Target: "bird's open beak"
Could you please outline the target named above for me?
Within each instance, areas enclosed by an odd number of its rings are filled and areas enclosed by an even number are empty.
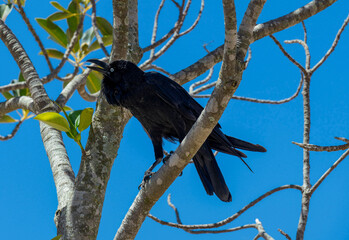
[[[100,67],[92,66],[86,66],[91,69],[102,73],[105,74],[107,71],[108,64],[104,62],[97,59],[90,59],[86,61],[89,62],[90,62],[95,64],[99,66]]]

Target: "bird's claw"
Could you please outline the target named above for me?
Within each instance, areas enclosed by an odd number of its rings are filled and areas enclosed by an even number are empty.
[[[145,187],[145,185],[147,182],[148,181],[149,181],[152,176],[153,174],[154,176],[154,172],[146,171],[144,175],[143,179],[141,183],[138,187],[138,190],[140,190],[140,189]]]
[[[163,161],[163,163],[164,165],[169,158],[170,158],[173,153],[173,151],[169,151],[171,152],[166,156],[164,157],[162,161]]]

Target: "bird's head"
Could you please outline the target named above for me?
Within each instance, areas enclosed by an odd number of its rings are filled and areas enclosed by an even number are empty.
[[[118,84],[122,79],[120,78],[125,77],[129,79],[125,79],[126,81],[133,77],[141,77],[143,74],[143,70],[139,69],[137,65],[129,61],[123,60],[118,60],[113,62],[109,64],[106,63],[97,59],[91,59],[86,61],[89,62],[93,63],[98,66],[86,66],[91,69],[102,73],[104,77],[104,81],[110,81],[116,84]]]
[[[103,74],[102,87],[102,91],[105,95],[107,99],[110,104],[115,104],[120,105],[119,101],[123,90],[126,90],[142,78],[144,73],[137,65],[129,61],[123,60],[118,60],[108,64],[104,62],[97,59],[91,59],[86,61],[93,63],[98,66],[86,66],[91,69],[99,72]]]

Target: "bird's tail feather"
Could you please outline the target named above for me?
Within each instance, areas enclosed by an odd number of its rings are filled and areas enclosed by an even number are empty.
[[[204,187],[207,193],[210,195],[216,194],[218,198],[225,202],[230,202],[232,199],[231,195],[216,161],[216,160],[208,144],[209,143],[204,143],[193,159],[196,168]]]
[[[234,148],[236,148],[244,150],[259,152],[266,152],[266,149],[262,146],[257,144],[253,144],[236,138],[226,135],[225,135],[231,143]]]

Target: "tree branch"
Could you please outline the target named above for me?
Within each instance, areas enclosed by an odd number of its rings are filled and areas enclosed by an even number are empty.
[[[0,134],[0,141],[4,141],[12,139],[18,131],[20,127],[23,122],[23,120],[20,120],[16,125],[14,129],[13,129],[11,133],[5,136],[1,136]]]
[[[255,26],[253,32],[253,42],[265,37],[293,26],[318,13],[330,6],[338,0],[315,0],[302,7],[288,14],[278,18]],[[224,44],[216,49],[200,59],[196,62],[184,69],[172,75],[171,79],[172,79],[182,85],[192,80],[201,75],[211,68],[216,64],[222,61]]]
[[[302,191],[302,187],[298,185],[285,185],[273,189],[265,193],[254,200],[242,208],[237,212],[231,216],[225,219],[215,223],[207,224],[206,224],[184,225],[170,222],[162,221],[161,224],[164,225],[181,229],[185,230],[198,229],[206,229],[217,228],[225,225],[232,222],[242,215],[242,214],[255,205],[267,197],[279,191],[281,191],[287,189],[295,189],[301,191]]]
[[[28,28],[28,29],[31,33],[38,44],[43,54],[51,72],[53,71],[53,67],[49,57],[45,48],[41,40],[34,29],[27,16],[22,6],[21,1],[17,1],[18,7],[18,11],[22,17]]]
[[[311,70],[313,72],[317,70],[327,59],[333,52],[335,49],[339,41],[341,35],[345,28],[348,24],[349,20],[349,15],[348,15],[338,32],[333,42],[331,47],[330,48],[324,56]]]
[[[98,30],[96,22],[96,4],[95,0],[91,0],[92,8],[92,12],[91,17],[93,29],[96,37],[97,41],[105,55],[108,57],[109,57],[109,54],[104,45],[102,38],[99,33]]]
[[[333,170],[349,155],[349,150],[346,150],[335,163],[325,172],[313,186],[310,191],[310,195],[311,193],[312,195],[319,186]]]
[[[0,116],[4,115],[15,110],[20,109],[24,109],[29,110],[34,113],[36,112],[34,103],[32,97],[22,96],[20,97],[15,97],[8,100],[4,102],[0,102]]]

